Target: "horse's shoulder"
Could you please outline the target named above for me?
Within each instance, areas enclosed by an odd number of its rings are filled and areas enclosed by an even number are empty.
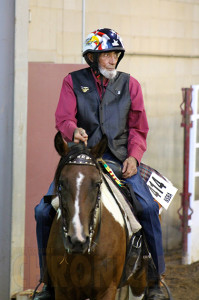
[[[60,223],[61,221],[60,210],[59,208],[53,220],[50,232],[50,235],[49,240],[54,239],[56,238],[60,231]]]
[[[141,229],[141,225],[140,224],[136,218],[130,206],[129,202],[118,187],[116,185],[108,175],[104,174],[103,176],[106,183],[104,184],[109,187],[107,187],[107,188],[112,195],[112,197],[113,201],[120,211],[123,219],[124,224],[125,223],[130,236],[134,233],[135,233]]]

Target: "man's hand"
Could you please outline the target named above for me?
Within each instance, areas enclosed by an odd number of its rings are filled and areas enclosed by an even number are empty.
[[[137,172],[137,160],[133,157],[131,156],[127,158],[123,163],[123,167],[122,171],[123,175],[123,178],[128,178],[136,174]]]
[[[88,136],[86,132],[83,128],[76,128],[74,132],[74,143],[79,143],[80,141],[84,142],[87,147],[87,145]]]

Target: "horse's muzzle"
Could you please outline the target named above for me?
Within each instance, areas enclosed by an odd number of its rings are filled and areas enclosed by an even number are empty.
[[[65,239],[64,244],[66,250],[71,253],[84,253],[88,250],[89,244],[89,236],[85,237],[86,238],[82,241],[78,240],[76,237],[68,235]]]

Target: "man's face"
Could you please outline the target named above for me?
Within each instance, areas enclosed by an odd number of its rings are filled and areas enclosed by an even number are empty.
[[[118,60],[119,53],[114,51],[110,52],[105,52],[100,54],[99,57],[99,65],[100,67],[109,71],[111,71],[115,70],[116,65]]]
[[[111,52],[106,52],[102,53],[99,55],[98,64],[99,70],[102,75],[106,78],[108,79],[112,79],[116,76],[117,72],[115,68],[118,60],[119,54],[118,52],[113,51]]]

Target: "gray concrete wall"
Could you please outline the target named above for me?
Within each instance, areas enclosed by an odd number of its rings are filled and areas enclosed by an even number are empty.
[[[12,189],[13,193],[12,198],[12,233],[11,242],[12,246],[11,253],[10,291],[11,295],[16,292],[23,290],[24,278],[24,265],[26,262],[24,255],[25,220],[25,209],[26,203],[25,199],[26,189],[26,146],[27,124],[28,73],[28,31],[29,13],[28,9],[29,5],[28,1],[18,0],[15,3],[15,59],[14,94],[14,102],[13,125],[13,182]]]
[[[9,299],[10,290],[10,259],[11,237],[11,219],[12,187],[12,159],[13,119],[13,102],[14,80],[14,0],[0,1],[0,67],[1,65],[0,74],[0,138],[1,142],[0,151],[0,195],[1,193],[0,201],[0,300]]]

